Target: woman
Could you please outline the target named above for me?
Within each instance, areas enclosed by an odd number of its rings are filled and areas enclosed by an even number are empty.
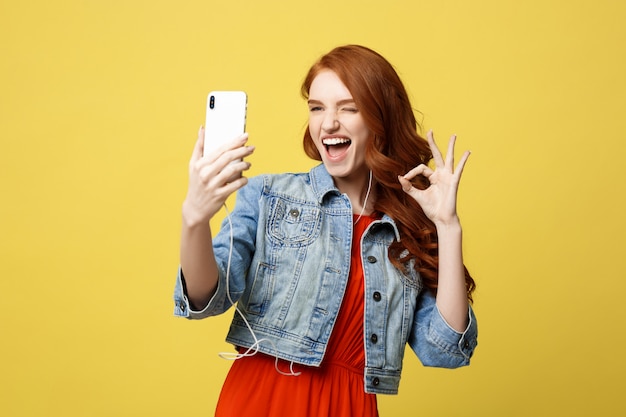
[[[251,166],[243,159],[253,153],[254,147],[246,146],[247,134],[215,155],[202,156],[203,134],[202,128],[190,162],[189,190],[183,206],[181,265],[175,293],[175,314],[196,319],[223,313],[237,301],[237,308],[227,340],[240,350],[222,389],[216,415],[276,415],[321,416],[377,415],[376,394],[397,394],[405,346],[408,342],[424,365],[450,368],[467,365],[477,343],[477,323],[469,303],[475,284],[463,263],[461,226],[456,211],[456,195],[461,174],[469,153],[464,153],[455,170],[453,156],[455,137],[451,139],[444,159],[429,131],[427,141],[416,133],[417,124],[404,87],[392,66],[379,54],[362,46],[350,45],[333,49],[312,66],[301,88],[309,107],[309,125],[303,140],[307,155],[323,162],[308,173],[270,175],[226,181]],[[214,239],[208,222],[234,191],[238,191],[236,207]],[[434,170],[426,164],[434,158]]]

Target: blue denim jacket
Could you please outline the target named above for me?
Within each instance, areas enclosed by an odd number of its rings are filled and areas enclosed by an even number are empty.
[[[252,178],[238,193],[236,207],[231,214],[233,247],[228,219],[223,224],[213,243],[219,270],[219,282],[215,295],[201,311],[191,311],[184,287],[184,281],[180,267],[175,290],[175,315],[195,319],[221,314],[231,308],[231,300],[238,303],[239,310],[244,314],[260,343],[258,351],[304,365],[320,366],[342,301],[348,279],[352,238],[352,209],[349,199],[338,191],[323,165],[319,165],[308,173],[269,175]],[[388,247],[399,235],[395,223],[387,215],[368,226],[361,241],[365,286],[365,315],[364,324],[365,362],[364,385],[367,393],[397,394],[405,347],[407,342],[425,366],[452,368],[468,365],[477,343],[477,324],[472,308],[468,310],[469,324],[463,333],[458,333],[445,322],[437,309],[434,296],[428,291],[423,291],[420,277],[409,264],[404,272],[394,267],[388,259]],[[226,340],[236,346],[249,347],[255,344],[255,338],[239,315],[235,314]],[[230,279],[226,280],[227,268]]]

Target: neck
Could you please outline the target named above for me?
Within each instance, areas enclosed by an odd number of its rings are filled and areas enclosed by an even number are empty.
[[[373,210],[373,205],[375,200],[373,190],[374,181],[371,175],[371,171],[367,171],[365,175],[361,175],[358,179],[350,178],[335,178],[335,184],[340,191],[348,196],[350,200],[352,208],[354,214],[365,215],[371,214]]]

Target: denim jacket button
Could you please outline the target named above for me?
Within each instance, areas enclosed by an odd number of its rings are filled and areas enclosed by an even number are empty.
[[[289,212],[290,216],[296,218],[297,218],[299,214],[299,210],[297,209],[291,209]]]
[[[183,301],[179,301],[178,305],[180,309],[180,310],[184,312],[186,308],[185,303]]]
[[[378,302],[381,301],[382,297],[380,292],[376,291],[373,293],[373,297],[374,301]]]
[[[377,258],[373,256],[368,256],[367,259],[368,262],[371,263],[375,263],[377,262]]]
[[[372,343],[376,344],[378,340],[378,338],[376,334],[372,334],[370,339]]]
[[[378,377],[374,377],[376,378],[373,378],[372,383],[374,386],[378,386],[380,383],[380,381]]]

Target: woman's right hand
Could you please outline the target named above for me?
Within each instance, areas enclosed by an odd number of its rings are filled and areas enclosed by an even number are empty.
[[[242,159],[252,154],[254,150],[254,146],[244,146],[248,139],[249,134],[245,133],[232,142],[221,147],[213,154],[203,156],[204,138],[204,128],[200,127],[198,137],[189,164],[189,182],[187,195],[183,204],[183,220],[189,226],[208,222],[220,209],[228,197],[246,184],[248,180],[241,174],[250,168],[250,163]]]

